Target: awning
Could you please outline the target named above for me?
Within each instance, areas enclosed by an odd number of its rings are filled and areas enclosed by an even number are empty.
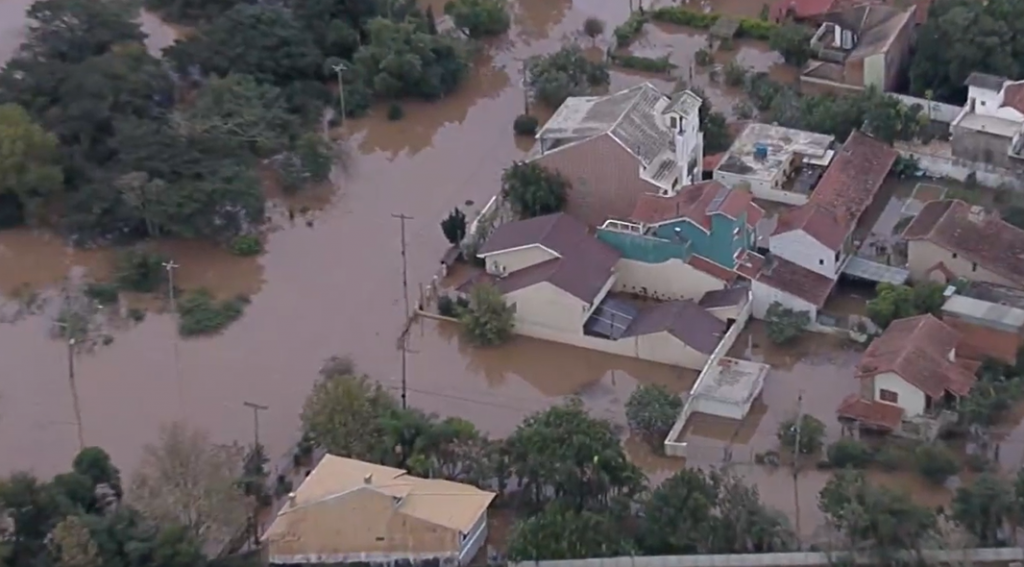
[[[903,268],[887,265],[860,257],[854,256],[849,259],[842,272],[843,274],[869,281],[881,283],[889,283],[897,285],[903,284],[909,279],[909,271]]]

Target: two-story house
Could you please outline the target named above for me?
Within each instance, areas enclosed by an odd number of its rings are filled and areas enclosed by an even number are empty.
[[[1005,78],[981,73],[972,73],[964,84],[968,87],[968,99],[960,113],[951,125],[951,150],[954,157],[968,161],[982,163],[1006,169],[1024,169],[1024,81],[1011,81]]]
[[[527,159],[564,176],[571,183],[566,211],[592,227],[599,227],[607,218],[625,218],[633,211],[640,196],[649,193],[671,195],[702,178],[703,136],[699,129],[701,98],[686,89],[668,97],[648,82],[608,96],[568,98],[537,134],[537,142]]]

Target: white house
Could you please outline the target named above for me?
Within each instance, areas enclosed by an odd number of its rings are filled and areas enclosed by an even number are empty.
[[[289,499],[262,538],[271,564],[325,564],[368,563],[391,564],[407,561],[413,565],[431,563],[447,567],[467,565],[482,547],[487,537],[487,509],[496,495],[469,485],[444,480],[413,477],[403,470],[327,454]]]
[[[892,431],[897,430],[902,420],[928,414],[945,402],[951,406],[961,397],[967,395],[976,380],[974,373],[979,363],[958,359],[956,349],[960,334],[932,315],[927,314],[894,321],[881,336],[873,341],[862,357],[857,369],[857,377],[861,382],[861,393],[845,399],[837,410],[839,419],[856,422],[863,426]]]
[[[778,302],[784,307],[808,314],[812,322],[816,320],[819,311],[825,304],[835,284],[835,280],[781,257],[770,255],[764,259],[749,253],[748,266],[741,267],[740,271],[752,279],[751,285],[753,308],[753,316],[758,319],[764,319],[768,309],[773,303]]]
[[[953,156],[967,161],[983,163],[1005,169],[1018,170],[1024,165],[1024,97],[1024,81],[1012,81],[1006,78],[980,73],[972,73],[965,83],[968,88],[968,99],[960,113],[951,124],[951,148]]]

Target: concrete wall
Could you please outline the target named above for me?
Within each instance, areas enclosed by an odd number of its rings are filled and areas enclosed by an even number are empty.
[[[659,263],[650,263],[633,260],[622,259],[616,264],[617,280],[613,290],[664,300],[691,299],[698,300],[705,292],[726,288],[726,282],[694,268],[678,259],[673,259]]]
[[[917,160],[923,172],[930,177],[943,178],[950,178],[963,182],[973,173],[977,182],[981,186],[992,188],[1007,187],[1019,190],[1024,190],[1024,177],[1013,171],[983,163],[964,160],[949,156],[931,154],[899,148],[900,155],[913,157]]]
[[[486,257],[486,268],[488,273],[497,275],[510,274],[517,271],[558,257],[554,252],[538,245],[497,253]]]
[[[690,389],[683,407],[677,420],[663,442],[663,448],[666,455],[671,456],[685,458],[687,443],[683,440],[678,440],[684,426],[690,415],[694,412],[709,409],[714,410],[714,407],[702,407],[696,394],[712,372],[712,366],[728,353],[743,330],[751,317],[753,304],[752,299],[748,294],[747,301],[740,313],[735,323],[729,330],[701,369],[701,373]]]
[[[826,79],[822,79],[800,75],[800,89],[801,93],[809,95],[824,95],[828,94],[841,95],[854,94],[863,91],[863,86],[834,82]]]
[[[806,567],[827,567],[842,561],[846,555],[842,553],[795,552],[783,553],[663,556],[628,556],[608,558],[595,558],[568,560],[532,561],[509,563],[509,567],[773,567],[777,566]],[[926,550],[921,553],[928,564],[947,563],[954,565],[968,565],[974,563],[1001,563],[1024,560],[1024,550],[1018,547],[953,550]],[[856,563],[862,565],[877,565],[877,559],[870,557],[857,558]]]
[[[976,266],[971,260],[936,245],[928,241],[918,240],[908,241],[908,267],[913,281],[936,281],[940,283],[947,283],[938,271],[928,271],[940,261],[957,277],[962,277],[970,281],[987,282],[1014,288],[1020,287],[1020,282],[1014,282],[992,272],[982,266]]]
[[[805,300],[773,287],[765,285],[755,280],[752,284],[752,313],[754,318],[764,320],[767,310],[773,302],[777,301],[786,307],[798,311],[808,312],[812,323],[817,317],[817,306]]]
[[[882,373],[875,376],[873,380],[873,398],[878,401],[882,401],[879,390],[884,389],[895,392],[898,396],[897,404],[904,409],[906,418],[924,414],[926,405],[926,396],[921,390],[913,386],[894,373]]]
[[[939,122],[952,123],[957,117],[961,111],[962,107],[947,104],[902,94],[889,92],[889,96],[899,99],[902,103],[908,107],[918,104],[923,108],[922,114],[928,116],[930,120]]]
[[[713,179],[728,187],[735,188],[741,185],[746,185],[754,197],[765,200],[797,206],[807,203],[810,195],[781,190],[782,180],[776,179],[771,181],[755,179],[738,174],[716,170],[713,175]]]
[[[1005,169],[1011,169],[1024,166],[1024,160],[1019,160],[1008,155],[1011,139],[986,132],[982,132],[957,125],[953,125],[951,129],[952,135],[951,143],[953,156],[962,160],[982,163]]]
[[[487,523],[487,512],[485,511],[475,523],[469,534],[465,534],[465,538],[461,545],[461,550],[459,556],[459,565],[468,565],[474,558],[485,542],[488,534]]]
[[[832,279],[838,274],[840,266],[836,258],[836,252],[822,244],[802,230],[795,230],[772,236],[769,243],[770,251],[774,254],[810,270]]]

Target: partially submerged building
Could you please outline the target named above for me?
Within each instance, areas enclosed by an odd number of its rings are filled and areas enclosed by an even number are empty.
[[[953,157],[972,162],[991,165],[1000,168],[1019,171],[1024,169],[1024,81],[1012,81],[1006,78],[975,72],[970,75],[965,83],[968,88],[968,99],[960,113],[951,125],[951,151]]]
[[[957,348],[958,355],[975,360],[990,358],[1012,365],[1017,362],[1017,354],[1024,336],[1024,310],[1013,306],[990,302],[962,295],[951,295],[942,307],[942,321],[961,335]]]
[[[713,178],[729,188],[745,187],[756,198],[793,205],[801,205],[807,202],[812,192],[831,162],[835,152],[831,149],[834,140],[832,136],[760,123],[750,123],[735,140],[714,171]]]

